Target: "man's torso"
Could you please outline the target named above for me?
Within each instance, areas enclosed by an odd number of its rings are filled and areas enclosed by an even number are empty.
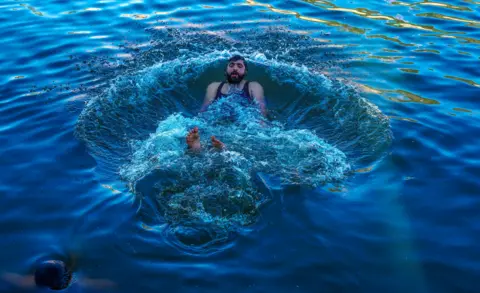
[[[251,95],[252,97],[251,92],[249,86],[249,81],[242,81],[239,86],[239,89],[233,90],[235,91],[229,90],[230,88],[229,84],[225,82],[218,83],[215,99],[214,100],[227,96],[233,93],[239,94],[250,100],[252,100]]]

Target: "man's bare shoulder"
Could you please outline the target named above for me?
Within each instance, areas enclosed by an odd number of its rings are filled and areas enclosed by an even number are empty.
[[[205,101],[208,102],[212,102],[215,97],[217,89],[220,84],[220,82],[213,82],[208,85],[206,90]]]
[[[250,80],[249,85],[251,88],[256,88],[261,89],[262,87],[259,82],[255,81],[251,81]]]
[[[207,88],[207,89],[211,89],[216,88],[222,83],[220,82],[213,82],[209,84]]]

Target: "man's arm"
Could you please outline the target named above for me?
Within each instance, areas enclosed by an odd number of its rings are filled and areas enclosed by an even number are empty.
[[[250,88],[251,94],[254,98],[259,104],[262,115],[266,117],[267,113],[266,104],[263,87],[257,82],[250,82]]]
[[[31,288],[35,288],[36,284],[35,283],[34,275],[20,275],[20,274],[4,272],[2,275],[3,280],[4,280],[18,287],[25,288],[23,289]]]
[[[214,82],[209,85],[208,85],[205,96],[204,101],[201,107],[200,112],[204,112],[213,101],[215,98],[217,89],[220,84],[220,82]]]

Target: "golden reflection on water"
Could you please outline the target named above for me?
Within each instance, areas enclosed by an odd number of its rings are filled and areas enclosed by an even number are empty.
[[[348,189],[343,186],[336,186],[334,187],[329,187],[328,190],[329,191],[333,193],[344,193],[348,191]]]
[[[359,55],[370,55],[373,53],[366,51],[354,51],[356,52],[352,52],[352,54]]]
[[[326,10],[335,11],[340,11],[353,14],[364,17],[370,19],[379,20],[383,20],[388,21],[386,24],[391,26],[405,28],[409,28],[439,32],[445,32],[435,28],[432,26],[410,23],[400,18],[387,15],[380,14],[379,12],[370,10],[365,8],[355,8],[355,9],[339,7],[331,3],[327,6],[324,4],[328,1],[324,1],[320,2],[324,5],[316,5],[317,2],[312,0],[303,0],[306,2],[311,3]],[[406,3],[406,6],[411,6]],[[398,2],[391,2],[394,3],[400,3]]]
[[[383,51],[386,52],[399,53],[400,51],[392,49],[384,48]]]
[[[373,167],[374,166],[368,166],[368,167],[356,169],[354,172],[357,173],[367,173],[371,171],[372,171]]]
[[[468,37],[459,36],[455,36],[444,34],[422,34],[421,36],[435,37],[440,38],[448,38],[460,40],[460,43],[465,43],[480,44],[480,40]]]
[[[269,4],[260,3],[253,0],[246,0],[246,4],[250,6],[259,6],[267,8],[269,12],[270,11],[282,14],[289,15],[294,15],[296,18],[312,22],[321,23],[328,25],[328,26],[339,27],[347,31],[358,34],[364,34],[366,30],[359,28],[355,27],[342,23],[335,21],[326,20],[315,17],[304,16],[297,12],[289,10],[277,9],[273,5]]]
[[[399,68],[399,70],[403,71],[403,72],[416,74],[420,71],[419,70],[407,68]]]
[[[411,4],[414,5],[425,5],[436,6],[450,9],[460,11],[472,11],[469,7],[461,6],[457,6],[450,4],[425,0],[425,2]]]
[[[387,116],[391,119],[403,121],[414,123],[420,123],[416,120],[411,118],[406,117],[392,116]]]
[[[418,34],[415,39],[419,42],[427,37],[456,39],[459,43],[480,44],[480,40],[467,36],[467,32],[451,32],[440,29],[440,24],[434,24],[438,27],[430,25],[418,24],[405,20],[400,16],[390,16],[378,11],[362,8],[349,8],[341,7],[327,0],[303,0],[325,11],[324,17],[333,17],[327,13],[331,12],[337,15],[343,13],[371,20],[379,20],[388,26],[401,29],[412,29],[430,33]],[[256,6],[266,8],[263,11],[293,16],[297,19],[314,23],[319,23],[358,35],[365,35],[365,39],[382,39],[404,47],[415,47],[409,50],[418,53],[426,53],[441,54],[440,50],[428,49],[416,49],[424,45],[401,41],[401,33],[395,36],[392,28],[388,28],[392,33],[386,35],[377,33],[369,35],[367,29],[353,26],[339,21],[340,17],[335,17],[338,21],[313,16],[302,15],[296,11],[278,8],[273,5],[258,2],[254,0],[246,0],[241,5]],[[414,3],[408,3],[400,1],[390,2],[391,5],[407,6],[413,10],[422,10],[429,6],[439,7],[456,11],[466,12],[460,17],[428,12],[414,14],[419,18],[432,18],[450,23],[455,22],[475,27],[480,27],[480,21],[469,19],[467,14],[476,12],[469,7],[460,5],[454,5],[437,1],[421,0]],[[391,101],[403,103],[416,103],[432,105],[440,104],[438,101],[420,96],[402,89],[390,90],[376,89],[362,84],[362,91],[383,95]],[[122,14],[119,16],[136,20],[154,19],[156,15],[168,16],[179,10],[190,9],[187,7],[173,9],[169,11],[159,11],[148,14]],[[184,19],[178,19],[170,18],[181,23],[176,26],[186,28],[202,28],[204,34],[219,35],[225,36],[223,32],[205,30],[209,24],[196,24],[188,22]],[[383,56],[365,50],[354,54],[365,55],[370,59],[375,59],[385,62],[395,62],[409,56]],[[443,77],[467,84],[471,86],[480,87],[479,83],[469,79],[448,75]],[[275,22],[273,19],[265,20],[260,19],[256,20],[249,19],[242,21],[232,23],[240,25],[252,23]],[[45,16],[42,12],[27,4],[19,4],[38,16]],[[396,70],[412,74],[418,74],[420,70],[409,68],[397,68]],[[382,52],[397,53],[394,55],[402,55],[404,50],[396,50],[388,48],[382,48]],[[315,38],[314,40],[321,43],[330,43],[334,42],[326,38]],[[292,33],[303,34],[311,34],[312,31],[291,30]],[[90,31],[72,31],[67,34],[90,34]],[[175,27],[175,25],[155,26],[154,29],[161,29]],[[457,51],[459,55],[472,56],[471,52],[463,51]],[[85,11],[101,11],[101,8],[92,7],[82,10]],[[466,3],[480,5],[480,1],[462,0]],[[202,5],[202,9],[213,9],[218,7],[207,5]],[[415,63],[409,61],[398,62],[409,66]],[[404,118],[391,116],[395,119],[416,122]],[[61,14],[74,14],[81,11],[68,11]],[[92,36],[93,39],[105,38],[108,36]],[[106,45],[102,48],[118,49]],[[115,2],[106,0],[99,3]],[[128,3],[142,3],[137,1],[132,1]],[[335,45],[343,47],[346,45]],[[427,69],[433,71],[432,67]]]
[[[472,113],[472,111],[468,109],[460,108],[453,108],[452,110],[459,112],[468,113]]]
[[[427,53],[441,54],[440,53],[440,51],[432,49],[416,49],[418,50],[414,50],[414,52]]]
[[[349,8],[341,7],[327,0],[303,0],[323,10],[348,14],[373,20],[379,20],[388,26],[403,29],[412,29],[427,32],[419,35],[421,37],[450,38],[465,43],[480,44],[480,40],[471,37],[467,37],[465,32],[452,32],[443,30],[432,25],[418,24],[404,19],[401,15],[393,16],[387,15],[381,12],[364,8]],[[300,20],[322,24],[355,34],[364,35],[368,39],[382,39],[404,47],[418,47],[412,52],[442,54],[439,50],[425,48],[419,49],[424,45],[401,41],[400,36],[377,34],[367,35],[368,29],[357,27],[338,21],[311,16],[303,15],[296,11],[278,8],[271,4],[261,3],[254,0],[245,0],[245,3],[235,4],[262,7],[260,11],[292,16]],[[389,90],[377,89],[364,85],[360,85],[363,91],[382,95],[390,101],[402,103],[415,103],[431,105],[441,104],[438,101],[420,96],[403,89]],[[466,6],[449,4],[438,1],[423,0],[413,3],[409,3],[398,1],[390,2],[391,5],[407,6],[412,10],[421,10],[429,6],[439,7],[456,11],[471,13],[472,9]],[[444,14],[427,12],[414,14],[419,18],[432,18],[450,22],[459,22],[471,26],[480,27],[480,22],[463,17],[449,16]],[[365,55],[370,59],[375,59],[385,62],[395,62],[409,56],[401,56],[404,50],[396,50],[388,48],[382,48],[382,52],[394,53],[398,56],[382,56],[369,51],[354,52],[360,55]],[[120,17],[125,17],[137,20],[143,20],[151,18],[157,15],[170,15],[176,11],[189,8],[185,7],[175,9],[171,11],[159,11],[148,14],[121,14]],[[205,30],[208,25],[196,24],[188,22],[183,19],[177,19],[180,23],[177,27],[190,28],[202,28],[205,34],[218,35],[224,36],[225,33]],[[465,83],[472,86],[480,87],[475,81],[449,75],[443,77]],[[251,23],[272,22],[276,20],[253,20],[249,19],[244,21],[238,21],[233,24],[240,25]],[[419,74],[420,70],[412,68],[396,68],[400,71],[409,74]],[[39,16],[44,15],[34,8],[25,4],[21,4]],[[333,41],[325,38],[316,38],[313,40],[323,43],[330,43]],[[412,119],[392,116],[393,119],[416,122]],[[311,34],[312,31],[292,31],[292,33],[303,34]],[[472,56],[468,51],[456,51],[460,54],[467,56]],[[464,0],[464,2],[476,5],[480,4],[478,1]],[[202,9],[213,9],[218,7],[207,5],[202,5]],[[93,7],[84,10],[88,11],[97,11],[102,9]],[[91,32],[68,32],[72,34],[88,34]],[[414,65],[411,61],[398,62],[407,65]],[[166,26],[156,26],[153,28],[160,29],[171,27]],[[76,13],[75,10],[67,13]],[[434,71],[431,67],[427,70]],[[326,17],[330,16],[327,11]]]
[[[437,13],[420,13],[422,14],[418,14],[415,16],[422,17],[426,17],[439,19],[453,21],[462,22],[472,24],[480,24],[480,22],[472,20],[460,18],[458,17],[449,16]]]
[[[44,16],[44,14],[36,9],[35,7],[25,4],[19,4],[22,6],[28,9],[34,14],[38,16]]]
[[[367,93],[371,93],[381,95],[392,101],[404,103],[408,102],[413,103],[417,103],[431,105],[435,105],[440,104],[438,101],[420,96],[412,93],[408,91],[400,89],[392,90],[378,89],[364,84],[358,83],[354,83],[360,91]],[[397,97],[392,97],[393,94]]]
[[[472,11],[469,7],[463,6],[458,6],[450,4],[434,1],[427,0],[423,0],[423,2],[408,3],[400,1],[394,1],[390,3],[393,5],[406,6],[411,8],[409,9],[415,9],[417,10],[420,9],[415,6],[434,6],[460,11],[468,11],[468,12]],[[465,2],[469,2],[473,3],[473,1],[463,1]]]
[[[143,223],[141,223],[141,226],[143,229],[151,231],[155,229],[154,228],[147,225]]]
[[[392,62],[403,58],[405,57],[399,56],[381,56],[371,55],[373,56],[368,56],[368,58],[373,59],[379,59],[383,61]]]
[[[324,43],[330,43],[331,41],[331,40],[319,38],[313,38],[314,41]]]
[[[124,17],[133,19],[134,20],[141,20],[149,18],[151,16],[148,14],[121,14],[120,17]]]
[[[405,90],[401,90],[397,89],[398,90],[385,90],[382,92],[387,93],[392,93],[396,94],[400,96],[400,98],[396,97],[388,97],[388,99],[395,102],[406,103],[419,103],[421,104],[436,105],[441,103],[437,101],[432,99],[422,97],[418,95],[412,93]]]
[[[448,78],[454,80],[460,81],[467,84],[472,85],[470,86],[480,87],[480,84],[477,83],[471,80],[463,78],[452,76],[447,75],[443,77]]]
[[[355,84],[361,91],[365,93],[380,94],[383,92],[379,90],[367,85],[359,83],[355,83]]]
[[[457,39],[457,40],[469,43],[480,43],[480,41],[473,38],[458,36],[459,35],[465,34],[465,32],[451,32],[438,29],[431,25],[424,25],[412,23],[405,20],[400,17],[395,17],[382,14],[376,11],[369,10],[365,8],[346,8],[340,7],[326,0],[319,1],[311,0],[302,0],[322,9],[332,11],[339,11],[359,16],[370,19],[379,20],[384,20],[386,25],[398,28],[413,29],[433,32],[438,34],[422,35],[425,36],[436,36],[441,33],[441,37],[448,37]],[[469,7],[453,5],[436,1],[423,0],[423,2],[411,3],[407,3],[399,1],[390,2],[391,5],[395,5],[408,6],[411,10],[418,9],[414,6],[434,6],[465,12],[473,12]],[[460,21],[466,23],[470,26],[480,26],[478,21],[448,16],[436,13],[422,13],[415,15],[421,17],[433,17],[438,19],[447,20]],[[398,43],[398,39],[384,36],[384,39]],[[472,1],[465,1],[474,4],[478,4],[478,2]],[[400,43],[401,45],[405,45],[404,43]],[[408,45],[414,46],[412,43]]]
[[[405,43],[401,41],[397,38],[390,37],[383,35],[370,35],[366,37],[369,39],[380,38],[386,40],[393,42],[394,42],[400,45],[410,47],[415,46],[417,45],[413,44]]]
[[[110,185],[105,184],[101,184],[102,187],[111,191],[112,191],[113,194],[119,194],[122,193],[118,190],[114,188]]]
[[[466,25],[472,27],[480,28],[480,24],[470,23]]]

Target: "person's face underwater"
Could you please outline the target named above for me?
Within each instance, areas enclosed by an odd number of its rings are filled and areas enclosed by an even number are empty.
[[[226,70],[226,76],[229,83],[236,84],[240,83],[243,79],[245,75],[246,72],[245,67],[243,60],[238,60],[236,61],[232,61],[228,63]]]

